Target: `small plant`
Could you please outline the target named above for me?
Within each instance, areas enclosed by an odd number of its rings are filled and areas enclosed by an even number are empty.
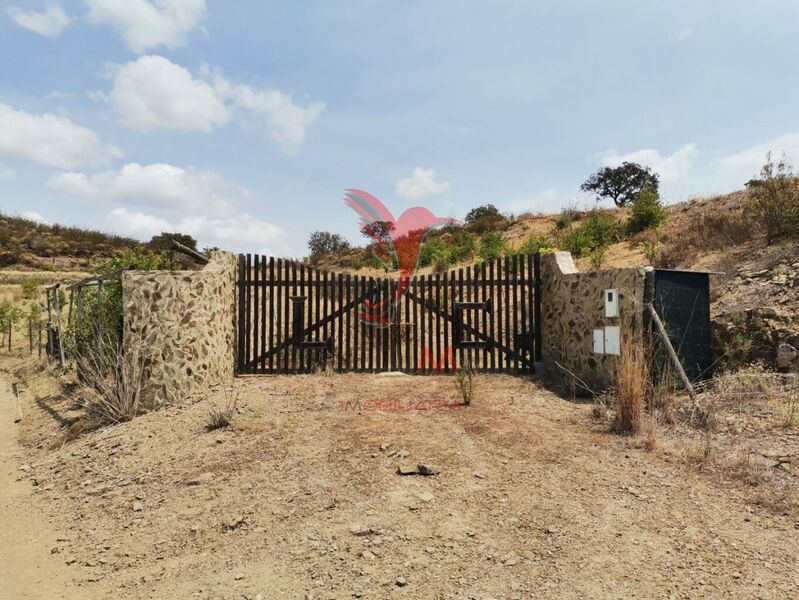
[[[641,341],[629,335],[623,340],[619,364],[616,376],[616,413],[613,428],[616,432],[634,434],[640,432],[643,411],[650,389],[650,368]]]
[[[619,231],[618,225],[613,217],[604,211],[594,210],[576,227],[569,230],[562,238],[560,247],[572,253],[572,255],[579,258],[599,249],[606,248],[618,239]]]
[[[22,282],[21,286],[24,298],[29,300],[35,298],[39,289],[39,283],[34,279],[27,279]]]
[[[786,428],[792,428],[796,422],[799,411],[799,383],[794,382],[788,391],[787,394],[786,404],[784,410],[784,424]]]
[[[494,231],[490,231],[483,234],[480,240],[479,257],[481,261],[485,262],[497,259],[502,256],[507,246],[501,233]]]
[[[774,161],[770,152],[767,156],[767,161],[761,170],[760,179],[752,180],[746,184],[750,191],[751,195],[748,207],[754,220],[760,224],[766,232],[768,245],[781,238],[799,238],[799,184],[791,166],[784,157],[778,161]]]
[[[205,430],[209,432],[228,427],[232,424],[232,421],[235,414],[241,387],[231,384],[222,388],[224,396],[224,404],[220,406],[216,404],[212,407],[208,414]]]
[[[558,231],[566,230],[573,222],[573,218],[571,214],[566,211],[562,211],[558,217],[555,222],[555,226]]]
[[[599,269],[604,263],[606,257],[607,251],[607,247],[598,247],[590,252],[589,257],[591,264],[594,268]]]
[[[466,406],[471,405],[475,391],[475,387],[476,371],[470,363],[468,363],[456,372],[456,382],[464,404]]]
[[[645,187],[639,194],[637,199],[633,204],[627,226],[628,233],[633,234],[649,229],[657,229],[665,220],[667,216],[667,211],[663,206],[658,195],[657,191],[650,187]]]
[[[534,234],[527,238],[527,240],[518,248],[517,252],[525,254],[536,253],[544,253],[551,252],[555,247],[555,243],[549,236],[543,235],[536,235]]]

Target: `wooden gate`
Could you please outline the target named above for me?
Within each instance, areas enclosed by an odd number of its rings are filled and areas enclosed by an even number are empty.
[[[321,368],[330,368],[340,372],[362,372],[451,373],[467,365],[481,372],[533,373],[533,363],[540,361],[541,333],[540,287],[540,256],[536,254],[516,255],[439,274],[415,276],[408,281],[326,272],[295,261],[247,254],[239,257],[237,370],[241,374],[309,373]]]

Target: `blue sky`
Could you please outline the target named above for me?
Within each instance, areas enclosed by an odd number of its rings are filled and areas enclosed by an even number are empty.
[[[396,215],[418,203],[443,216],[461,217],[471,208],[489,201],[505,211],[556,211],[571,203],[594,204],[578,193],[579,184],[598,167],[634,159],[660,172],[666,202],[738,189],[757,172],[769,149],[799,163],[799,79],[795,75],[799,3],[786,0],[669,1],[477,2],[470,1],[226,2],[210,0],[14,0],[0,5],[0,211],[114,231],[145,239],[165,228],[189,232],[205,244],[236,250],[302,256],[310,231],[326,228],[358,241],[357,217],[341,202],[345,188],[362,188],[379,197]]]

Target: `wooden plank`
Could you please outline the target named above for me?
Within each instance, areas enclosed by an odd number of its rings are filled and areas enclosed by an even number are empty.
[[[461,267],[458,271],[458,283],[457,302],[464,302],[464,272]],[[458,350],[457,368],[462,369],[466,365],[464,349],[461,346]],[[460,330],[465,333],[465,327]],[[457,309],[454,313],[458,313]]]
[[[527,295],[526,291],[528,286],[524,283],[519,283],[520,319],[520,332],[521,336],[517,339],[517,343],[522,340],[522,336],[527,336],[528,327],[527,322],[527,316],[529,309],[526,300]],[[526,280],[525,275],[527,272],[528,255],[523,254],[519,256],[519,277],[521,282]],[[523,338],[523,344],[527,346],[527,340]],[[521,354],[521,348],[517,351]]]
[[[463,310],[464,324],[470,327],[474,327],[473,321],[474,313],[473,309],[469,308]],[[466,364],[473,368],[474,366],[474,351],[470,346],[466,351]],[[473,285],[467,285],[465,302],[472,302],[473,297],[472,292]],[[470,283],[473,281],[471,264],[466,269],[465,275],[466,281]]]
[[[427,320],[427,326],[428,336],[427,341],[428,355],[432,357],[431,372],[432,373],[438,360],[438,357],[434,355],[435,349],[433,319],[433,307],[434,289],[432,285],[428,285],[427,292],[426,306]],[[433,277],[431,274],[426,277],[431,284],[433,280]]]
[[[327,318],[329,307],[330,290],[328,285],[329,281],[329,273],[325,270],[323,274],[322,305],[322,315]],[[322,341],[327,341],[329,335],[328,322],[326,319],[323,324],[322,337]],[[330,358],[327,354],[326,349],[321,352],[322,369],[327,369],[327,363]]]
[[[246,328],[245,361],[249,366],[251,354],[251,339],[252,331],[251,327],[252,315],[252,287],[250,286],[252,270],[252,255],[248,253],[246,257],[246,279],[247,283],[246,312],[245,326]]]
[[[440,273],[435,273],[435,294],[434,301],[435,305],[438,309],[435,313],[435,336],[436,358],[436,363],[443,368],[442,341],[442,321],[440,312],[441,304],[441,277]]]
[[[429,365],[429,359],[430,349],[427,343],[426,331],[427,307],[427,301],[426,296],[427,292],[426,279],[426,275],[421,275],[419,279],[420,283],[419,295],[421,303],[420,306],[420,356],[422,363],[422,368],[420,372],[427,373]]]
[[[363,323],[368,329],[369,344],[368,359],[368,370],[373,373],[375,365],[374,357],[375,329],[371,321]],[[376,299],[376,286],[374,278],[370,277],[369,282],[370,301],[373,303]],[[371,310],[367,316],[371,317]]]
[[[488,289],[486,283],[486,264],[482,263],[480,266],[481,294],[482,303],[488,301]],[[484,370],[488,370],[489,366],[489,350],[490,342],[487,342],[482,353],[482,361],[481,368]],[[482,316],[482,332],[488,332],[488,323],[489,315],[487,311],[483,311]]]
[[[258,355],[260,327],[259,315],[260,299],[261,287],[257,285],[253,287],[253,304],[251,310],[253,322],[252,323],[252,332],[253,344],[252,356],[253,360]],[[256,254],[253,258],[253,267],[252,280],[258,281],[260,262],[260,256]],[[253,370],[258,372],[257,361],[254,361]]]
[[[267,310],[267,288],[263,287],[261,295],[261,345],[257,352],[261,357],[260,369],[264,373],[266,369],[265,361],[267,326],[267,319],[268,315]],[[263,256],[261,259],[261,267],[260,280],[262,284],[266,282],[268,264],[267,257]]]
[[[338,316],[338,335],[335,341],[338,356],[337,367],[338,372],[342,372],[344,367],[343,357],[344,339],[344,332],[343,328],[344,320],[344,315]],[[343,275],[339,272],[337,275],[337,290],[338,308],[343,307]]]
[[[238,296],[237,333],[237,371],[239,374],[244,373],[244,328],[245,299],[246,291],[244,278],[245,260],[244,256],[240,253],[238,263]],[[49,310],[49,292],[48,294],[48,312]]]
[[[512,349],[511,328],[511,320],[510,306],[511,302],[510,283],[510,262],[509,257],[505,256],[504,261],[503,273],[504,277],[504,300],[505,316],[504,339],[503,344]],[[504,370],[508,372],[511,368],[512,360],[511,354],[505,354],[505,359]]]
[[[275,310],[275,289],[274,285],[275,273],[275,261],[274,257],[270,257],[269,262],[269,319],[270,323],[269,328],[269,349],[274,348],[275,336],[276,319]],[[269,366],[269,372],[274,372],[274,358],[272,354],[269,354],[268,362]]]
[[[314,271],[314,292],[313,294],[314,316],[311,322],[318,324],[321,319],[322,291],[322,272],[317,267]],[[321,361],[323,354],[322,350],[315,348],[312,353],[311,362],[311,370],[317,368]],[[321,331],[318,327],[312,332],[313,341],[320,342]]]
[[[450,275],[448,271],[443,274],[443,292],[444,296],[441,308],[442,312],[443,326],[443,340],[445,356],[444,357],[444,368],[447,373],[451,373],[454,365],[451,364],[450,357],[449,321],[446,317],[447,314],[452,315],[452,306],[451,306],[453,295],[449,286]]]
[[[492,332],[492,338],[497,346],[502,345],[503,335],[503,312],[504,306],[502,292],[502,285],[499,280],[494,289],[496,301],[496,330]],[[504,356],[500,353],[496,353],[495,364],[492,358],[492,370],[499,372],[502,371]],[[497,278],[501,278],[502,274],[502,263],[500,258],[492,262],[492,271],[495,266]]]
[[[291,263],[292,294],[291,295],[296,297],[298,294],[298,267],[297,262],[292,260]],[[298,364],[298,355],[299,349],[296,344],[292,344],[291,359],[291,371],[296,373],[300,371],[301,364]],[[294,308],[294,303],[292,303],[292,311]],[[293,321],[293,314],[292,319]]]
[[[419,309],[418,305],[415,301],[413,304],[412,325],[413,355],[413,367],[412,371],[418,370],[420,366],[419,359],[419,339],[418,316]],[[413,295],[418,295],[419,291],[419,276],[415,276],[412,280]],[[409,289],[409,298],[411,294]]]
[[[301,327],[301,331],[304,331],[307,320],[311,318],[311,313],[307,298],[306,286],[306,268],[304,263],[300,263],[299,268],[299,283],[297,295],[306,297],[306,300],[303,305],[303,311]],[[299,358],[297,368],[298,372],[307,372],[307,361],[312,351],[307,351],[301,347],[298,350]],[[310,277],[310,267],[308,270],[308,277]],[[300,340],[303,339],[301,335]]]
[[[284,349],[283,352],[283,372],[288,374],[289,370],[290,340],[291,334],[290,311],[290,287],[287,285],[283,285],[282,292],[284,307],[283,340]],[[290,274],[290,267],[288,260],[284,260],[282,278],[283,282],[290,281],[289,272]]]
[[[352,310],[348,310],[346,313],[346,319],[345,323],[346,330],[345,357],[345,371],[351,371],[351,341],[352,337],[351,320]],[[349,305],[351,301],[351,275],[347,274],[345,283],[346,289],[345,300],[347,305]]]
[[[514,351],[513,362],[513,368],[514,372],[518,372],[519,366],[518,330],[519,320],[518,289],[518,255],[514,254],[512,258],[512,280],[511,285],[513,298],[512,311],[513,322],[512,339]]]
[[[540,253],[536,253],[534,259],[534,325],[535,331],[534,354],[534,362],[541,362],[542,340],[542,331],[541,302],[541,258]]]
[[[404,310],[401,321],[402,325],[402,332],[405,338],[404,359],[404,366],[403,370],[407,373],[412,372],[412,361],[410,344],[412,335],[412,329],[410,325],[411,321],[410,314],[410,300],[408,292],[409,292],[410,280],[406,281],[406,287],[403,293],[404,299]]]

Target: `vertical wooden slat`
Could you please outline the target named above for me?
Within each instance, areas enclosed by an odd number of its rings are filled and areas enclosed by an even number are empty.
[[[346,357],[345,362],[345,370],[350,372],[351,366],[351,343],[352,337],[351,322],[352,308],[347,309],[345,319],[346,334],[345,353]],[[347,306],[351,305],[352,297],[352,278],[350,274],[346,274],[346,288],[345,301]]]
[[[363,363],[361,356],[362,352],[362,347],[359,343],[361,332],[359,312],[361,304],[356,302],[353,308],[353,363],[355,372],[361,371]],[[354,278],[354,300],[357,300],[363,292],[363,287],[359,284],[362,278],[356,275]]]
[[[238,373],[244,373],[244,335],[245,293],[246,295],[244,269],[245,271],[245,260],[244,255],[239,254],[238,282],[238,294],[239,298],[237,320],[237,369]],[[49,293],[48,295],[48,311],[49,309]]]
[[[436,359],[437,368],[443,368],[444,364],[442,352],[442,330],[441,307],[441,275],[436,272],[435,279],[435,295],[434,299],[435,315],[435,337]]]
[[[444,297],[441,305],[441,309],[446,317],[450,317],[453,314],[451,305],[453,296],[450,286],[450,272],[445,272],[443,276],[443,291]],[[443,323],[444,366],[446,372],[449,373],[452,371],[453,365],[450,360],[450,343],[449,334],[450,324],[449,319],[444,318]]]
[[[345,319],[344,315],[340,314],[338,317],[338,338],[334,341],[337,349],[338,360],[337,371],[342,372],[344,368],[343,354],[344,342],[344,331],[343,327]],[[343,285],[344,279],[342,273],[337,273],[337,292],[338,304],[336,308],[337,311],[343,309],[343,294],[344,290]]]
[[[463,292],[463,269],[458,269],[458,291],[457,302],[463,302],[465,296]],[[466,354],[462,347],[458,351],[458,368],[463,369],[466,365]],[[463,310],[459,311],[455,310],[456,314],[459,312],[464,324],[466,323],[466,316]],[[465,341],[466,337],[465,327],[461,327],[461,336],[464,338],[460,341]]]
[[[511,370],[512,361],[512,357],[509,351],[512,347],[511,332],[512,328],[511,323],[511,297],[510,282],[511,278],[510,267],[510,257],[505,256],[504,259],[504,268],[503,272],[504,282],[505,317],[504,340],[505,349],[506,347],[504,366],[506,371]]]
[[[284,310],[284,320],[282,333],[283,335],[283,342],[286,346],[283,352],[283,373],[289,373],[289,361],[290,347],[289,349],[291,331],[290,314],[290,299],[289,301],[290,291],[289,280],[290,266],[288,260],[284,260],[281,287],[281,295],[283,296]]]
[[[259,278],[259,285],[261,288],[261,344],[258,353],[260,360],[260,368],[261,372],[266,372],[266,359],[267,343],[266,339],[267,333],[267,321],[268,317],[267,308],[267,285],[266,281],[268,272],[268,264],[265,256],[261,258],[261,272]]]
[[[391,307],[390,316],[391,314],[391,321],[389,338],[390,342],[390,357],[391,371],[397,371],[397,348],[396,344],[398,329],[396,324],[397,322],[397,311],[399,307],[395,303],[396,281],[391,279],[389,286],[389,300]]]
[[[368,371],[368,360],[367,353],[368,349],[367,336],[368,332],[363,317],[361,313],[359,325],[361,344],[361,371]],[[367,298],[368,288],[367,276],[361,276],[361,287],[359,291],[364,298]],[[363,300],[361,306],[361,311],[363,314]]]
[[[466,269],[465,277],[466,287],[466,302],[472,302],[474,282],[472,276],[472,269],[470,264]],[[473,326],[474,311],[470,308],[464,311],[464,323],[470,327]],[[466,362],[469,366],[474,367],[473,348],[468,348],[466,352]],[[468,340],[472,340],[472,333],[466,334],[467,330],[465,326],[464,330],[464,334]]]
[[[269,353],[268,364],[268,368],[269,372],[273,372],[274,363],[272,351],[274,347],[275,317],[275,300],[274,287],[275,265],[275,261],[274,257],[270,257],[269,262],[269,308],[268,312],[269,316],[269,334],[268,349]]]
[[[541,258],[540,253],[536,253],[534,259],[534,325],[535,331],[534,352],[535,362],[541,362],[542,342],[542,335],[541,296]]]
[[[292,260],[291,263],[291,277],[292,281],[291,296],[298,296],[298,267],[297,262]],[[291,360],[291,368],[292,372],[299,372],[301,365],[296,364],[299,358],[298,353],[299,349],[295,343],[292,343]],[[294,307],[294,303],[292,301],[292,311]],[[293,313],[292,315],[292,321],[293,319]]]
[[[413,352],[413,369],[414,371],[418,370],[420,366],[419,359],[419,338],[418,317],[419,309],[418,305],[419,295],[419,282],[422,276],[415,276],[412,281],[412,286],[414,297],[413,307],[412,328]]]
[[[435,354],[434,332],[433,321],[433,299],[434,295],[433,280],[432,274],[427,276],[426,285],[426,300],[425,307],[427,315],[427,329],[428,333],[427,344],[429,354],[432,358],[431,371],[435,368],[438,358]]]
[[[518,317],[517,272],[518,264],[517,255],[513,255],[511,265],[511,292],[512,296],[511,305],[511,313],[512,323],[511,338],[512,344],[511,348],[512,352],[512,367],[514,371],[518,370],[518,353],[517,342],[519,315]]]
[[[277,259],[276,263],[275,280],[275,304],[276,308],[275,317],[276,317],[274,347],[279,347],[283,340],[283,312],[282,289],[281,282],[283,278],[282,270],[283,268],[282,259]],[[281,370],[281,355],[277,352],[274,357],[274,372],[279,373]]]
[[[260,322],[259,321],[260,295],[260,283],[259,278],[260,256],[256,254],[253,258],[253,273],[252,277],[253,297],[253,305],[251,309],[252,315],[253,346],[252,355],[253,371],[257,372],[258,370]]]
[[[372,322],[370,321],[363,324],[366,325],[368,329],[369,344],[368,353],[368,370],[372,373],[374,370],[375,365],[374,356],[375,328]],[[375,302],[377,298],[376,293],[376,287],[374,278],[370,277],[369,280],[369,298],[370,302]],[[372,311],[369,311],[370,318]]]
[[[404,361],[404,371],[407,373],[412,372],[411,364],[412,364],[411,350],[410,343],[412,335],[412,328],[409,324],[411,323],[410,312],[410,280],[408,280],[404,293],[404,313],[401,320],[402,331],[405,338]]]
[[[250,361],[251,355],[251,341],[252,329],[251,330],[252,311],[252,255],[247,253],[246,260],[246,300],[245,325],[246,329],[245,346],[245,364],[248,372],[252,372]]]
[[[322,272],[317,267],[314,271],[313,300],[313,316],[311,316],[311,311],[309,307],[309,325],[316,325],[320,322],[321,316],[322,294]],[[318,367],[321,361],[322,352],[319,348],[315,348],[311,354],[311,370]],[[312,340],[318,342],[321,338],[322,332],[318,326],[312,331]]]
[[[481,272],[481,285],[482,301],[485,302],[488,300],[488,291],[486,281],[486,264],[482,263],[480,266]],[[486,342],[482,355],[482,366],[483,370],[488,370],[489,366],[489,347],[491,343],[491,338],[489,337]],[[488,319],[493,317],[489,315],[487,311],[483,311],[482,320],[482,331],[485,336],[489,336]]]
[[[523,254],[519,256],[519,276],[520,296],[519,300],[521,309],[520,314],[521,323],[520,328],[520,333],[526,338],[528,337],[527,318],[528,308],[526,304],[526,293],[528,282],[530,276],[527,270],[528,255]],[[520,348],[516,353],[521,357],[523,354]],[[523,368],[523,362],[520,358],[519,368]],[[524,338],[523,342],[526,347],[528,340]],[[528,356],[528,360],[532,360],[531,352]]]
[[[381,320],[382,318],[379,311],[382,311],[383,291],[382,287],[383,279],[381,278],[376,281],[375,290],[375,300],[378,313],[374,322],[375,344],[375,371],[380,372],[382,368],[382,355],[383,329]]]
[[[492,370],[501,371],[503,367],[503,353],[501,349],[503,337],[503,313],[504,305],[502,295],[502,287],[501,283],[502,273],[502,264],[501,258],[492,262],[491,266],[493,283],[493,287],[496,303],[496,331],[492,323],[492,337],[497,343],[493,352],[492,361]],[[496,280],[493,276],[496,275]]]
[[[306,271],[304,263],[299,263],[299,284],[295,295],[301,296],[305,296],[305,271]],[[300,372],[305,372],[306,351],[301,347],[297,349],[298,358],[297,371]],[[305,327],[305,323],[307,316],[310,312],[307,300],[303,305],[303,320],[301,324],[301,333],[304,332]],[[299,339],[302,340],[304,336],[302,334]]]

